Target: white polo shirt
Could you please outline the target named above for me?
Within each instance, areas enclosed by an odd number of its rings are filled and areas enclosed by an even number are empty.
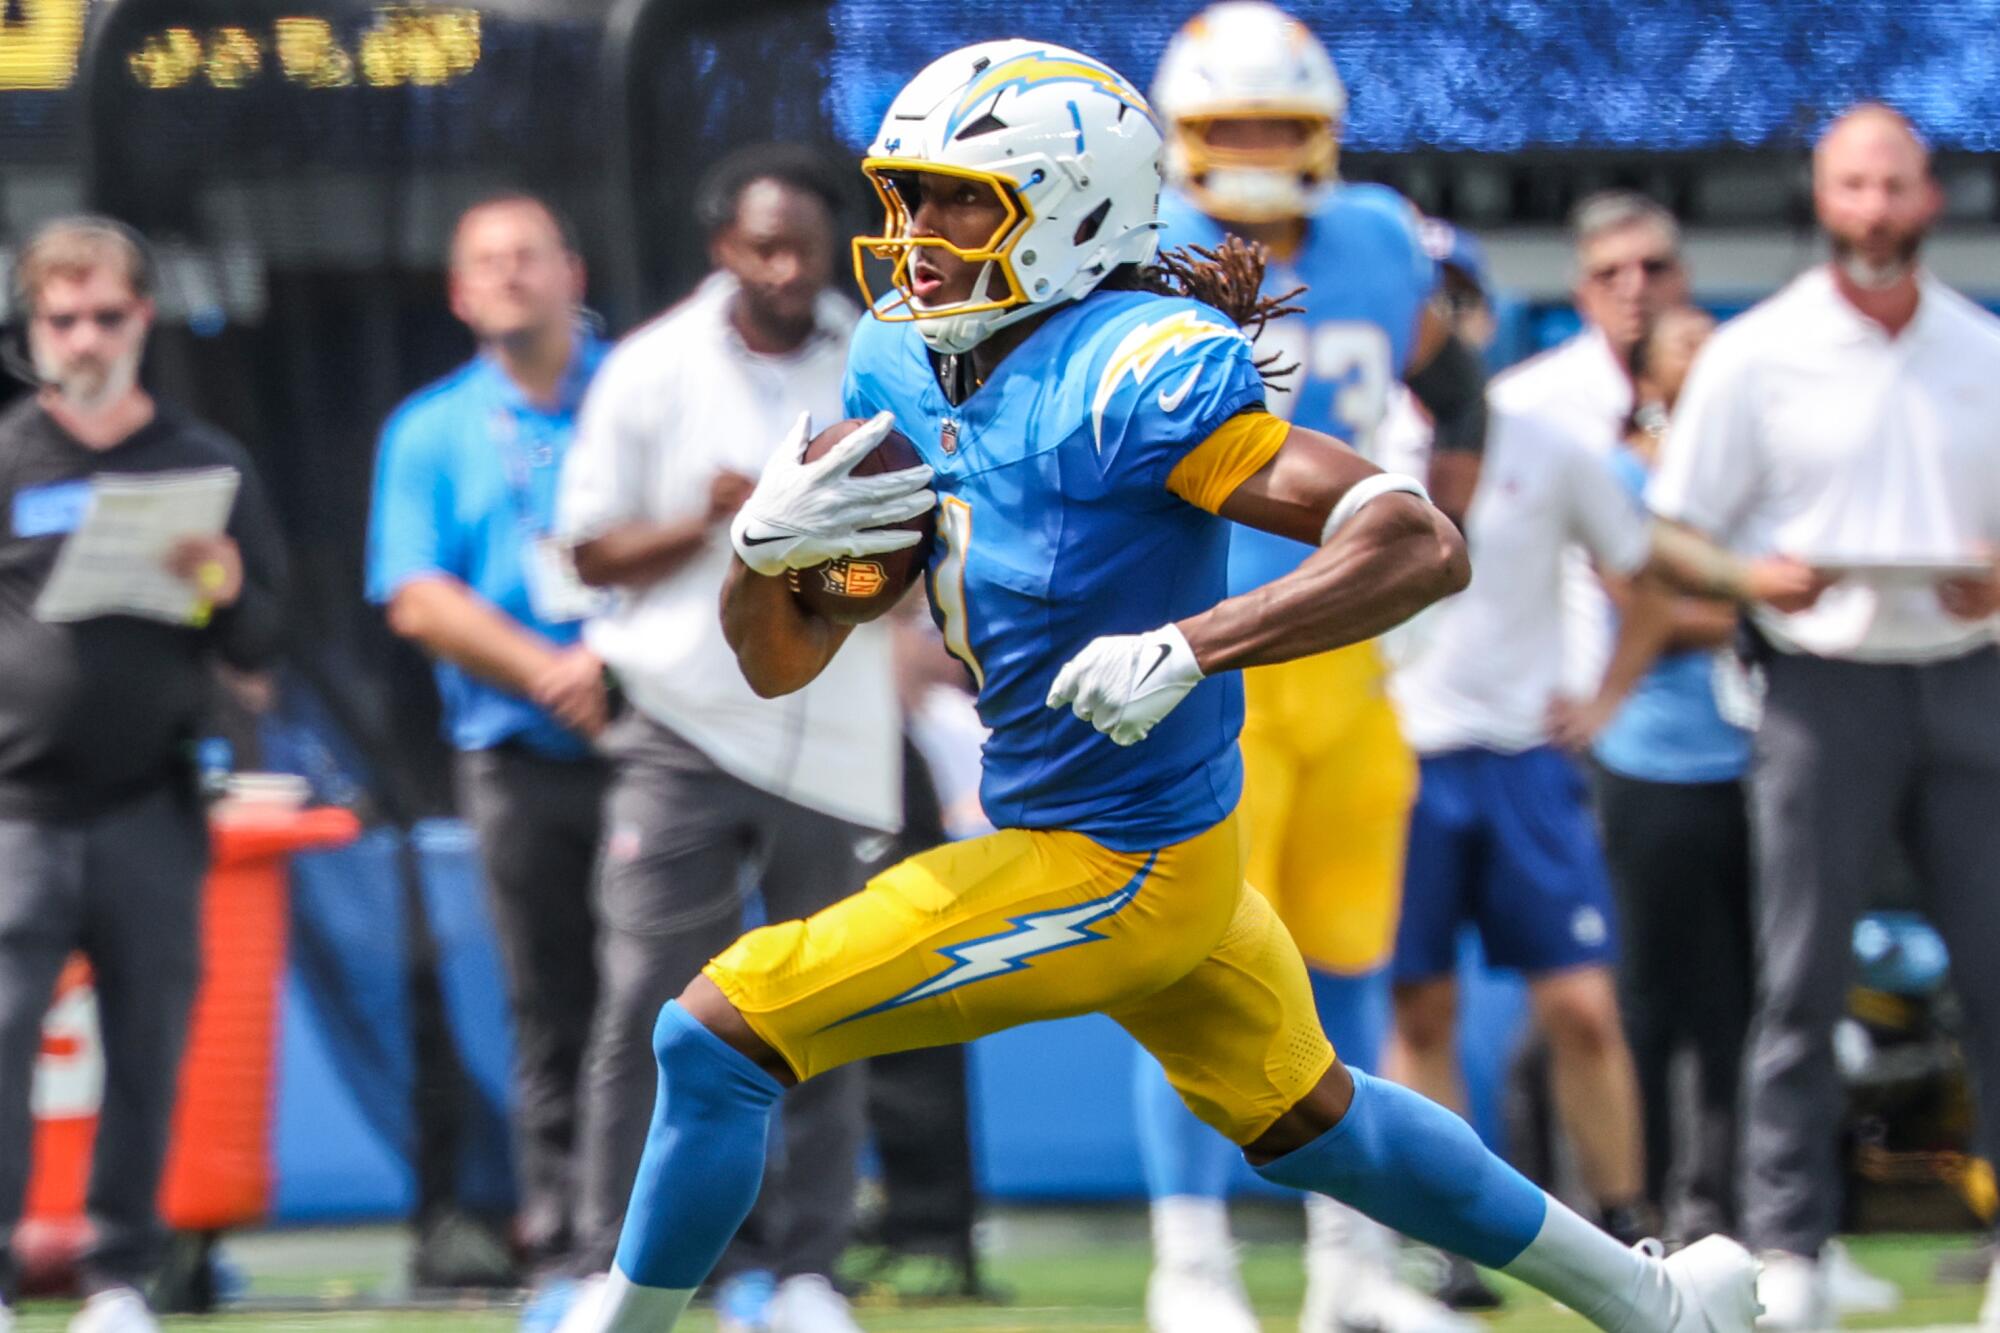
[[[1606,456],[1614,450],[1635,403],[1632,382],[1600,329],[1588,324],[1581,333],[1493,378],[1488,398],[1495,411],[1542,415],[1561,423],[1575,439]],[[1593,695],[1608,663],[1615,635],[1613,610],[1584,552],[1573,550],[1567,560],[1562,586],[1564,659],[1563,686],[1566,694],[1581,698]]]
[[[2000,321],[1924,273],[1917,314],[1894,338],[1840,296],[1829,268],[1822,265],[1717,331],[1699,355],[1677,408],[1647,500],[1661,516],[1688,524],[1746,555],[1781,552],[1812,562],[1949,559],[1975,555],[1983,544],[2000,545]],[[1789,616],[1759,608],[1758,623],[1781,649],[1860,661],[1919,662],[1954,657],[1993,642],[1993,623],[1960,621],[1944,613],[1931,583],[1881,575],[1838,582],[1808,611]]]
[[[723,468],[755,477],[804,409],[819,428],[841,419],[846,349],[858,311],[831,293],[821,299],[815,336],[792,355],[768,356],[750,352],[726,316],[735,281],[717,273],[682,303],[629,336],[610,353],[588,395],[565,466],[557,518],[558,533],[572,544],[629,521],[673,522],[705,511],[712,476]],[[721,631],[718,596],[732,556],[727,533],[718,527],[691,560],[657,584],[618,593],[607,613],[588,623],[585,640],[612,667],[633,705],[698,748],[726,772],[789,800],[871,828],[896,829],[901,823],[901,740],[887,626],[858,627],[820,677],[803,690],[777,699],[760,699],[749,688]]]
[[[1391,677],[1391,691],[1408,741],[1422,755],[1474,747],[1510,754],[1547,743],[1547,710],[1563,684],[1562,586],[1567,552],[1579,544],[1608,571],[1628,574],[1646,561],[1650,544],[1649,519],[1596,450],[1555,418],[1537,413],[1496,411],[1491,418],[1480,480],[1465,526],[1473,576],[1467,589],[1423,613],[1412,658]]]

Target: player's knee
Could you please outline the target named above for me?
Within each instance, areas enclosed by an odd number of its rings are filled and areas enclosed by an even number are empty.
[[[1394,993],[1395,1031],[1403,1043],[1416,1053],[1433,1053],[1450,1047],[1456,1037],[1456,993],[1453,984],[1445,980],[1397,987]]]
[[[1244,1155],[1253,1167],[1263,1166],[1314,1141],[1337,1125],[1351,1107],[1355,1089],[1352,1075],[1337,1059],[1308,1092],[1253,1141],[1243,1145]]]
[[[738,1009],[705,974],[697,974],[674,1002],[684,1013],[712,1034],[786,1086],[793,1086],[798,1080],[788,1064],[754,1031]],[[656,1057],[664,1068],[680,1043],[689,1038],[684,1026],[670,1021],[664,1010],[654,1032],[654,1048]]]

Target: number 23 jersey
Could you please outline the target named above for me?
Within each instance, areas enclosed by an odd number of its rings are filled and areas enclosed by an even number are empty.
[[[1230,525],[1212,511],[1275,452],[1286,428],[1263,412],[1264,390],[1246,338],[1224,314],[1198,302],[1137,292],[1099,291],[1048,316],[961,405],[949,403],[914,325],[863,317],[850,348],[844,408],[854,418],[887,409],[935,473],[939,505],[927,579],[932,608],[948,647],[974,675],[981,718],[991,733],[983,755],[981,803],[997,827],[1073,829],[1119,851],[1151,850],[1189,838],[1227,816],[1240,796],[1241,685],[1233,672],[1201,682],[1141,743],[1123,748],[1046,698],[1057,671],[1100,635],[1143,632],[1207,609],[1226,596]]]
[[[1421,243],[1415,209],[1396,192],[1380,185],[1357,183],[1337,186],[1309,219],[1297,254],[1271,260],[1263,291],[1279,296],[1301,285],[1307,290],[1293,301],[1302,313],[1272,322],[1259,339],[1260,349],[1299,369],[1276,383],[1288,391],[1272,391],[1269,409],[1299,425],[1337,437],[1372,459],[1371,439],[1384,414],[1390,393],[1410,359],[1421,313],[1436,284],[1436,267]],[[1293,570],[1312,548],[1282,537],[1246,529],[1237,533],[1231,559],[1231,592],[1247,591]],[[1202,214],[1185,196],[1170,190],[1161,199],[1162,248],[1219,245],[1227,235],[1222,225]]]

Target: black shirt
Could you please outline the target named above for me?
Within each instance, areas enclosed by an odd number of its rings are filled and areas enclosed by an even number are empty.
[[[209,696],[211,653],[246,670],[262,665],[275,653],[279,634],[285,574],[282,542],[248,457],[231,438],[162,406],[152,421],[115,447],[95,451],[76,441],[30,396],[0,414],[0,818],[69,818],[88,816],[189,773],[188,748]],[[226,529],[241,550],[246,579],[239,600],[199,629],[128,616],[105,616],[72,623],[42,623],[32,611],[72,524],[48,520],[54,489],[101,474],[139,474],[219,466],[234,467],[242,476]]]

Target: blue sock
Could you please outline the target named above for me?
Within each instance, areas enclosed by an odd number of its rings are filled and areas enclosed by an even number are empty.
[[[1355,977],[1311,968],[1309,976],[1322,1027],[1346,1068],[1372,1071],[1379,1069],[1382,1049],[1391,1019],[1390,985],[1387,968],[1381,968]]]
[[[1228,1180],[1241,1151],[1218,1131],[1196,1118],[1172,1087],[1160,1063],[1142,1048],[1136,1048],[1134,1068],[1134,1096],[1138,1142],[1149,1198],[1156,1200],[1184,1195],[1219,1200],[1226,1198]]]
[[[656,1105],[616,1253],[617,1269],[639,1286],[680,1291],[696,1288],[712,1269],[754,1203],[761,1185],[772,1109],[784,1090],[775,1080],[687,1013],[676,1001],[664,1006],[653,1035],[660,1074]]]
[[[1494,1268],[1504,1267],[1521,1254],[1540,1232],[1548,1206],[1545,1194],[1486,1148],[1471,1127],[1457,1115],[1402,1087],[1355,1070],[1353,1102],[1340,1122],[1314,1141],[1258,1169],[1260,1175],[1273,1182],[1329,1195],[1403,1234]]]

